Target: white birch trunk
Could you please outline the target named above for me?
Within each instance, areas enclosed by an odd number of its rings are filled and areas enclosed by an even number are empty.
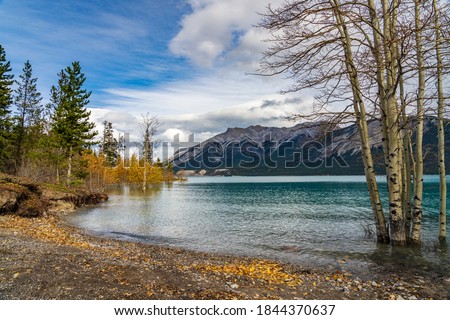
[[[443,62],[441,48],[441,40],[439,16],[439,11],[437,3],[437,0],[433,0],[433,6],[435,14],[435,23],[434,27],[435,33],[435,45],[437,64],[438,97],[438,158],[439,166],[440,188],[440,197],[439,220],[439,232],[438,237],[440,242],[445,242],[446,238],[446,227],[447,223],[446,218],[446,208],[447,186],[446,178],[445,157],[445,139],[444,116],[444,109],[445,105],[443,83]]]
[[[389,202],[390,221],[391,233],[391,242],[395,245],[406,245],[406,233],[402,199],[402,164],[401,166],[402,158],[401,153],[403,147],[401,141],[401,129],[399,124],[400,116],[396,94],[396,83],[398,75],[398,69],[396,56],[398,46],[395,32],[398,6],[398,0],[395,0],[390,3],[386,0],[382,0],[384,28],[383,34],[384,38],[385,67],[386,85],[385,91],[386,115],[386,119],[388,140],[388,157],[387,178]]]
[[[410,242],[411,234],[411,220],[412,222],[411,207],[412,203],[411,198],[412,193],[411,172],[411,161],[410,161],[412,150],[410,150],[410,128],[407,117],[406,112],[406,100],[405,95],[404,80],[402,74],[402,69],[399,63],[400,69],[400,95],[402,114],[402,129],[403,151],[403,164],[402,168],[403,184],[403,192],[402,197],[404,214],[405,220],[406,238],[407,242]]]
[[[414,196],[412,220],[412,225],[411,242],[417,244],[421,241],[422,210],[423,190],[423,145],[424,113],[425,80],[425,75],[423,51],[422,38],[422,28],[420,0],[415,0],[415,25],[416,29],[415,33],[416,37],[416,45],[419,83],[417,101],[417,113],[416,136],[416,164],[414,182]]]
[[[380,123],[384,156],[385,169],[387,173],[389,162],[389,147],[388,142],[389,142],[387,121],[386,98],[386,85],[384,72],[385,68],[382,51],[383,45],[382,46],[381,36],[384,31],[380,27],[380,21],[377,15],[377,10],[373,0],[368,0],[368,7],[370,15],[372,29],[373,43],[372,53],[374,56],[376,63],[376,75],[381,115]]]
[[[389,233],[386,224],[378,189],[378,185],[376,180],[370,142],[369,137],[365,106],[361,94],[361,90],[357,71],[354,64],[351,44],[351,40],[346,28],[344,19],[340,10],[340,5],[339,0],[330,0],[338,25],[338,29],[341,35],[345,53],[346,65],[347,70],[351,84],[353,96],[353,102],[361,143],[364,167],[365,174],[369,192],[374,218],[376,225],[377,241],[381,243],[389,243]]]

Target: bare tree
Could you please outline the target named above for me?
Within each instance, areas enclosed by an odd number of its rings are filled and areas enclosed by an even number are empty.
[[[423,135],[425,116],[424,102],[425,94],[425,68],[423,48],[422,33],[423,26],[421,10],[421,0],[414,0],[415,16],[414,14],[415,22],[416,51],[417,59],[418,74],[417,113],[416,136],[416,163],[414,181],[414,200],[412,220],[412,228],[411,241],[414,243],[420,243],[421,237],[422,211],[423,187]]]
[[[351,113],[355,118],[359,132],[362,148],[364,167],[379,242],[389,242],[389,235],[386,225],[374,171],[374,167],[369,138],[367,120],[368,119],[358,66],[355,61],[354,51],[358,52],[362,49],[361,45],[355,47],[353,36],[349,31],[347,23],[348,19],[343,8],[338,0],[329,0],[328,2],[316,1],[290,1],[278,9],[269,8],[260,26],[271,32],[271,44],[262,63],[262,72],[271,75],[289,72],[289,76],[295,79],[295,85],[287,91],[297,91],[305,89],[315,89],[318,93],[317,100],[324,102],[318,106],[314,113],[330,114],[327,109],[327,104],[331,102],[350,103],[343,111],[347,113],[352,109]]]
[[[337,25],[344,50],[345,61],[346,69],[349,75],[349,80],[351,84],[353,99],[353,105],[362,146],[362,150],[364,169],[376,225],[377,236],[378,242],[389,242],[389,234],[386,225],[375,175],[374,166],[371,150],[367,121],[365,104],[361,94],[360,80],[353,60],[353,56],[351,39],[346,27],[339,0],[330,0],[337,23]]]
[[[269,46],[261,63],[261,73],[265,75],[285,74],[296,82],[284,92],[292,92],[307,89],[314,90],[318,102],[314,107],[314,114],[336,120],[352,117],[356,123],[359,131],[364,166],[379,242],[390,242],[394,245],[404,245],[409,241],[419,242],[422,222],[423,148],[423,127],[427,101],[432,100],[431,94],[426,97],[427,85],[431,78],[427,71],[431,69],[436,59],[429,53],[434,47],[432,30],[438,30],[441,26],[433,26],[429,8],[429,1],[409,0],[359,0],[288,0],[278,8],[269,7],[259,26],[270,31]],[[388,218],[390,227],[388,232],[376,181],[367,122],[372,119],[379,119],[384,155],[388,193]],[[411,219],[411,171],[414,173],[414,212]],[[413,150],[410,138],[412,128],[416,131],[415,160],[412,154]],[[328,108],[332,104],[340,104],[343,113],[329,112]],[[409,113],[415,115],[415,128],[411,127]],[[297,118],[308,119],[308,115],[298,115]],[[412,233],[410,226],[413,222]]]
[[[157,116],[152,116],[151,117],[149,113],[140,115],[142,118],[140,126],[142,136],[143,140],[143,163],[144,171],[142,188],[145,192],[147,184],[147,173],[148,165],[151,165],[153,161],[153,144],[152,140],[160,126],[161,125]]]

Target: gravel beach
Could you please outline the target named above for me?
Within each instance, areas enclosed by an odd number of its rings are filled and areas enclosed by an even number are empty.
[[[449,277],[444,275],[415,273],[408,270],[393,270],[379,266],[363,278],[339,271],[312,270],[301,266],[284,264],[271,261],[203,253],[139,243],[92,236],[81,230],[67,225],[57,215],[32,219],[6,215],[0,217],[0,299],[143,299],[338,299],[442,299],[448,299]]]

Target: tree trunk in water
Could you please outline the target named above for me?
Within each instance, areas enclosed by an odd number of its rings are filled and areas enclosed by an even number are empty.
[[[446,227],[447,223],[446,218],[446,206],[447,186],[446,179],[445,156],[445,138],[444,115],[445,107],[443,83],[443,63],[441,49],[441,41],[439,17],[439,11],[437,3],[437,0],[433,0],[433,5],[435,16],[435,31],[436,41],[435,46],[437,63],[438,97],[438,158],[439,166],[440,188],[440,197],[439,220],[439,232],[438,237],[440,242],[445,242],[446,238]]]
[[[362,146],[363,161],[365,170],[365,174],[369,192],[374,217],[376,224],[377,242],[382,243],[389,243],[390,239],[389,232],[386,224],[379,193],[378,185],[375,174],[373,161],[369,139],[367,122],[365,118],[365,107],[360,105],[361,113],[357,122],[359,122],[358,129],[360,133],[360,137],[364,142]]]
[[[439,165],[440,187],[440,197],[439,220],[439,240],[444,243],[446,239],[446,228],[447,224],[446,219],[446,208],[447,186],[446,178],[445,159],[445,142],[443,114],[443,106],[442,109],[439,109],[438,121],[439,141],[439,146],[438,157]]]
[[[401,154],[400,137],[400,129],[397,120],[393,114],[393,109],[396,109],[396,103],[393,101],[390,102],[389,110],[390,116],[388,117],[390,124],[389,149],[389,163],[387,175],[388,184],[389,202],[391,233],[391,240],[394,245],[406,245],[406,233],[402,199],[402,172],[400,163],[402,158]]]
[[[402,197],[404,214],[405,220],[406,238],[407,242],[410,242],[411,234],[411,222],[412,218],[411,213],[411,203],[412,205],[411,196],[412,192],[411,173],[411,164],[410,157],[411,159],[412,150],[410,150],[410,128],[407,117],[406,112],[406,108],[407,104],[406,100],[404,82],[402,66],[399,60],[399,78],[400,96],[402,115],[402,125],[401,123],[402,130],[403,152],[403,165],[402,170],[403,192]]]
[[[420,243],[421,237],[422,212],[423,188],[423,145],[424,113],[425,78],[424,62],[422,40],[422,34],[421,30],[422,26],[421,17],[420,0],[415,0],[415,16],[416,38],[417,59],[419,75],[419,82],[417,104],[417,114],[416,137],[416,163],[414,185],[414,189],[413,222],[411,238],[411,242],[416,244]]]
[[[411,197],[412,193],[411,170],[411,163],[410,158],[412,150],[409,149],[410,143],[410,132],[409,128],[405,128],[404,131],[403,141],[404,149],[403,155],[404,159],[404,205],[403,203],[404,209],[405,221],[406,237],[408,242],[410,241],[411,233],[411,225],[412,217],[411,213],[412,205]]]
[[[378,187],[375,175],[368,130],[365,106],[361,94],[361,90],[357,71],[354,64],[350,37],[346,28],[344,20],[340,8],[339,0],[330,0],[330,4],[332,5],[344,48],[346,61],[346,68],[350,79],[353,96],[353,102],[362,149],[364,168],[371,204],[376,225],[377,241],[381,243],[389,243],[389,233],[386,224],[380,199]]]
[[[399,119],[400,114],[395,96],[396,90],[396,79],[398,72],[397,59],[396,59],[398,47],[394,33],[397,13],[396,9],[397,1],[394,1],[391,7],[387,0],[382,0],[383,18],[383,29],[381,29],[376,7],[373,0],[368,0],[368,5],[373,33],[373,42],[374,46],[372,50],[377,66],[376,71],[381,114],[381,128],[389,198],[389,207],[390,225],[391,233],[390,237],[394,245],[402,245],[406,244],[405,223],[403,205],[403,190],[402,149],[403,149]],[[380,50],[382,47],[384,51],[384,57]]]
[[[397,54],[397,47],[398,45],[395,33],[396,27],[398,5],[398,1],[394,0],[390,5],[387,0],[382,0],[383,9],[384,29],[384,41],[385,61],[386,75],[385,106],[387,115],[386,119],[388,131],[388,157],[387,178],[389,202],[390,221],[391,233],[391,240],[393,245],[406,245],[406,240],[405,223],[402,199],[402,156],[401,129],[399,124],[400,118],[400,114],[396,97],[396,83],[398,75]]]

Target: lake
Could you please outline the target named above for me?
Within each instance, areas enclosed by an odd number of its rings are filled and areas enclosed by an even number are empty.
[[[318,266],[326,268],[344,268],[353,272],[363,272],[369,264],[395,263],[412,265],[425,270],[449,270],[448,250],[435,247],[438,231],[439,181],[437,176],[425,176],[423,239],[426,245],[422,249],[406,248],[393,248],[377,244],[374,237],[366,236],[363,226],[370,226],[374,230],[365,178],[360,176],[260,177],[234,177],[191,177],[185,182],[152,186],[144,193],[137,188],[126,187],[109,190],[110,200],[98,206],[80,210],[67,217],[69,223],[96,234],[200,251],[273,259],[308,266]],[[385,190],[385,183],[380,176],[380,190]],[[386,200],[387,195],[385,191],[382,196]]]

